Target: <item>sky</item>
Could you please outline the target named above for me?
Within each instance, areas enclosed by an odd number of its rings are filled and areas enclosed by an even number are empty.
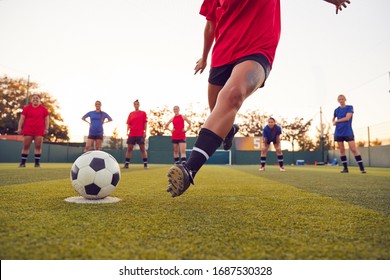
[[[119,130],[120,136],[125,137],[127,115],[133,110],[133,101],[139,98],[141,111],[179,105],[183,114],[189,106],[207,108],[207,89],[208,67],[202,75],[194,75],[193,69],[202,52],[205,20],[199,13],[202,0],[32,0],[0,0],[0,74],[15,78],[24,78],[39,84],[39,89],[50,93],[58,102],[61,114],[69,128],[71,141],[81,141],[88,132],[88,125],[80,119],[85,113],[94,109],[94,102],[99,99],[102,103],[102,110],[108,113],[114,121],[105,125],[105,134],[109,136],[115,127]],[[339,94],[346,94],[348,104],[353,105],[355,111],[353,124],[355,131],[366,131],[366,127],[380,128],[383,137],[390,138],[390,31],[390,0],[351,0],[351,5],[336,16],[334,6],[321,0],[281,0],[282,16],[282,33],[273,68],[264,88],[260,89],[247,99],[240,111],[259,110],[269,115],[290,120],[300,116],[306,120],[314,118],[313,128],[319,124],[321,107],[323,123],[331,122]]]

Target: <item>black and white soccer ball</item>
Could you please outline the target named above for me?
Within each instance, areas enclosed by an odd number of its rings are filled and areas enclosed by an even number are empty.
[[[78,193],[86,199],[103,199],[112,193],[117,187],[121,177],[119,164],[114,157],[107,153],[102,151],[91,151],[83,154],[77,158],[72,167],[70,173],[70,177],[72,185],[76,191]]]

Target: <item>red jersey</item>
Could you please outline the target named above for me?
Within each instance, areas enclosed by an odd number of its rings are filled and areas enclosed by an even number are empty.
[[[271,68],[280,36],[281,25],[280,14],[280,0],[204,0],[200,10],[200,14],[206,17],[207,20],[214,22],[215,26],[214,34],[215,38],[214,46],[212,52],[211,67],[216,67],[228,64],[234,63],[239,59],[245,56],[253,54],[263,54],[269,61]]]
[[[45,118],[49,115],[48,111],[44,106],[40,105],[38,107],[34,107],[30,104],[23,108],[22,113],[25,117],[22,132],[23,135],[32,136],[44,136],[45,124]]]
[[[185,140],[186,138],[185,132],[183,131],[184,129],[184,119],[182,115],[177,115],[173,117],[172,122],[174,130],[172,133],[172,140]]]
[[[140,110],[138,111],[134,111],[129,114],[127,121],[127,125],[129,126],[130,130],[129,136],[142,136],[144,135],[145,127],[145,123],[147,123],[147,116],[145,112]]]

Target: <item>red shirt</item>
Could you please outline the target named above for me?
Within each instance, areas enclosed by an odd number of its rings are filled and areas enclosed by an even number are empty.
[[[200,14],[206,17],[207,20],[214,22],[215,26],[215,40],[212,52],[211,67],[216,67],[233,63],[244,56],[261,53],[268,58],[271,68],[280,36],[281,25],[280,16],[280,0],[204,0],[200,10]]]
[[[147,116],[145,112],[140,110],[138,111],[134,111],[129,114],[127,121],[127,125],[129,126],[130,130],[129,136],[142,136],[144,135],[145,127],[145,123],[147,123]]]
[[[38,107],[34,107],[30,104],[23,108],[22,113],[25,117],[22,132],[23,135],[32,136],[44,136],[45,124],[45,118],[49,115],[48,111],[44,106],[40,105]]]
[[[174,130],[172,133],[172,140],[185,140],[186,138],[185,132],[183,132],[184,126],[184,119],[182,115],[178,115],[173,117],[172,122],[174,129]]]

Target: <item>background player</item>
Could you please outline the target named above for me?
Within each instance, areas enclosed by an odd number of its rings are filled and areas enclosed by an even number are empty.
[[[356,147],[354,139],[354,134],[352,128],[352,119],[354,111],[352,105],[346,105],[346,98],[343,94],[338,96],[339,107],[335,109],[333,119],[333,123],[335,126],[334,141],[337,142],[340,152],[340,158],[343,165],[343,169],[340,173],[349,173],[348,167],[346,153],[344,145],[344,141],[347,142],[351,151],[354,155],[357,162],[362,173],[366,173],[361,156]]]
[[[21,153],[21,161],[19,167],[25,167],[31,145],[34,140],[35,167],[40,167],[40,160],[42,151],[42,147],[44,135],[48,133],[49,125],[49,114],[47,109],[41,104],[41,100],[39,95],[33,94],[31,98],[31,103],[23,108],[20,119],[18,123],[18,128],[16,132],[19,134],[23,134],[23,147]]]
[[[138,99],[133,102],[133,105],[135,110],[130,113],[127,120],[127,131],[128,135],[126,157],[125,161],[124,168],[128,168],[131,160],[133,149],[135,144],[138,144],[143,158],[144,168],[148,168],[147,153],[145,147],[145,142],[147,126],[147,116],[145,112],[139,109],[140,105]]]
[[[285,169],[283,165],[283,154],[281,149],[280,136],[282,133],[281,127],[277,125],[275,119],[271,117],[270,119],[269,117],[268,123],[265,127],[263,131],[263,145],[261,153],[261,165],[259,169],[261,171],[265,171],[266,158],[270,143],[273,143],[277,155],[278,161],[280,167],[280,171],[285,171]]]
[[[101,102],[96,100],[95,105],[95,110],[89,112],[82,117],[82,120],[88,123],[90,127],[89,128],[89,133],[84,152],[89,151],[92,145],[95,144],[95,150],[101,150],[102,143],[104,130],[103,129],[103,124],[107,123],[112,121],[112,118],[105,112],[101,110]],[[89,118],[89,121],[86,119]]]
[[[186,161],[186,133],[191,127],[191,123],[187,117],[180,114],[180,110],[179,106],[174,106],[173,110],[174,116],[164,125],[166,130],[172,122],[173,127],[170,131],[172,132],[172,137],[173,149],[174,161],[176,164],[180,163],[184,164]],[[185,129],[185,121],[189,125]],[[179,158],[179,149],[180,153],[181,158]]]

